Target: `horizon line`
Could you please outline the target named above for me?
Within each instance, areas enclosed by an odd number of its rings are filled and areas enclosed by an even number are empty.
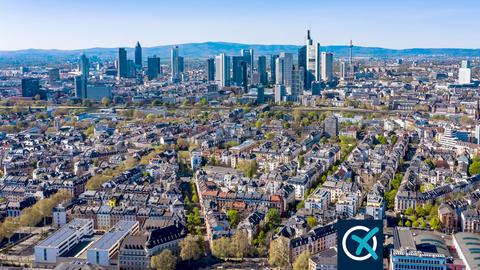
[[[205,41],[201,42],[174,43],[168,44],[162,44],[150,46],[142,46],[142,49],[146,49],[158,47],[179,46],[196,44],[217,43],[234,44],[252,46],[294,46],[299,47],[304,45],[302,44],[279,44],[245,43],[239,42],[221,41]],[[1,49],[0,47],[0,52],[16,52],[33,50],[44,51],[76,51],[98,49],[115,49],[119,48],[134,49],[136,46],[125,46],[109,47],[93,46],[95,47],[79,48],[66,49],[58,48],[37,48],[29,47],[31,48],[8,49]],[[417,47],[395,48],[377,46],[359,45],[354,44],[354,48],[356,47],[369,48],[377,48],[391,50],[398,50],[396,51],[415,49],[446,49],[469,50],[480,50],[480,48],[464,47]],[[324,45],[320,44],[321,47],[349,47],[349,44],[341,45],[334,44],[328,45]],[[140,40],[135,42],[140,42],[140,46],[141,44]]]

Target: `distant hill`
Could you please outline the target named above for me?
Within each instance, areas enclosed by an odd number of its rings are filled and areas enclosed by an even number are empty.
[[[16,64],[45,63],[77,59],[83,51],[90,57],[97,57],[105,59],[111,59],[116,57],[117,48],[89,48],[78,50],[54,50],[32,49],[13,51],[0,51],[0,64]],[[280,52],[287,52],[296,53],[300,46],[296,45],[272,45],[246,44],[222,42],[205,42],[203,43],[197,43],[179,44],[180,50],[180,54],[188,58],[203,58],[215,55],[223,52],[229,55],[238,55],[241,49],[249,48],[254,49],[256,56],[263,55],[277,54]],[[433,56],[460,57],[480,57],[480,49],[433,48],[416,48],[399,50],[376,47],[361,47],[355,46],[353,52],[355,56],[370,57],[378,57],[382,58],[386,57]],[[156,55],[166,60],[169,56],[172,45],[159,46],[142,48],[144,57]],[[332,52],[338,57],[347,56],[349,52],[349,46],[322,46],[320,50]],[[133,58],[133,47],[126,48],[130,58]]]

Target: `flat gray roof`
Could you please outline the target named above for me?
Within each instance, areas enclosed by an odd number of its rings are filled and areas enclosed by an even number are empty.
[[[394,236],[395,238],[394,245],[395,249],[406,248],[410,249],[411,250],[416,250],[416,247],[413,236],[409,227],[396,227]]]
[[[133,228],[137,225],[138,227],[138,221],[130,221],[122,220],[117,223],[110,231],[106,233],[87,250],[103,250],[107,251],[116,243],[121,240],[131,232]]]
[[[453,235],[453,236],[466,260],[466,262],[471,269],[476,269],[480,267],[480,234],[461,232]]]
[[[94,222],[90,219],[78,219],[78,218],[73,220],[59,229],[44,240],[40,242],[37,246],[42,247],[56,247],[63,243],[66,240],[71,236],[75,234],[76,231],[92,222],[93,223]]]

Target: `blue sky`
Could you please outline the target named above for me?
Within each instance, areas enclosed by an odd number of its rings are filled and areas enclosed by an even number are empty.
[[[143,46],[149,46],[195,42],[214,41],[265,44],[303,44],[305,36],[305,28],[311,26],[313,38],[325,45],[336,45],[347,44],[351,38],[357,45],[396,48],[426,47],[435,48],[455,47],[460,48],[480,48],[480,36],[478,32],[480,25],[480,1],[476,0],[295,0],[174,0],[0,0],[0,50],[11,50],[31,48],[55,49],[77,49],[95,47],[132,47],[138,39]]]

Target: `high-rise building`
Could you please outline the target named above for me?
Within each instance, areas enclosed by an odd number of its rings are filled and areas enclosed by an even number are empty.
[[[327,81],[331,81],[333,78],[333,54],[329,52],[322,52],[321,55],[322,64],[321,71],[321,75],[322,80]]]
[[[248,89],[249,83],[248,72],[249,74],[249,67],[247,62],[246,61],[242,61],[242,75],[243,81],[242,86],[243,86],[245,91],[249,90]]]
[[[324,121],[324,132],[329,138],[337,137],[339,133],[338,126],[338,119],[334,116],[329,116],[331,117],[327,117]]]
[[[253,76],[254,64],[254,53],[253,49],[242,49],[241,52],[241,57],[242,55],[244,57],[244,61],[248,63],[248,69],[249,67],[248,73],[248,77],[250,81]]]
[[[134,78],[136,75],[136,65],[134,61],[135,60],[127,59],[127,77],[130,78]]]
[[[79,78],[75,77],[75,96],[78,98],[82,98],[82,99],[86,98],[86,91],[88,83],[89,69],[90,67],[89,60],[84,53],[80,56],[79,65],[79,69],[81,73],[81,74]]]
[[[266,67],[266,57],[264,56],[259,56],[258,59],[258,72],[260,76],[260,82],[262,85],[266,85],[268,82],[268,77]]]
[[[469,60],[462,60],[461,67],[462,68],[471,68],[471,64]]]
[[[85,85],[83,77],[84,76],[78,75],[74,77],[75,93],[75,97],[81,99],[86,98],[86,88],[84,92],[83,84],[84,85]]]
[[[180,78],[181,78],[180,74],[179,59],[179,50],[178,46],[174,46],[171,50],[171,81],[175,83],[176,83],[180,82]]]
[[[230,58],[224,53],[219,54],[221,55],[216,56],[215,61],[215,80],[216,82],[219,86],[221,88],[228,86],[230,86]]]
[[[179,72],[182,73],[183,73],[185,68],[184,57],[180,56],[178,58]]]
[[[214,58],[211,58],[207,59],[207,80],[210,81],[214,81],[215,79],[215,60]]]
[[[306,89],[310,87],[310,85],[307,86],[307,71],[306,73],[307,67],[306,63],[307,57],[306,55],[307,47],[306,45],[301,47],[298,50],[298,66],[299,68],[303,68],[304,72],[303,77],[304,84],[304,88]]]
[[[303,67],[299,67],[292,69],[292,83],[291,92],[290,94],[295,97],[297,97],[303,94],[303,89],[304,83],[303,78],[304,80],[304,71]]]
[[[232,56],[232,83],[236,85],[237,86],[242,86],[244,85],[243,76],[243,66],[244,58],[241,56]]]
[[[289,53],[281,52],[279,56],[276,61],[276,84],[283,84],[289,93],[291,92],[292,82],[293,61],[293,57],[291,53]]]
[[[56,82],[60,80],[60,73],[58,68],[52,68],[48,70],[48,80],[50,85],[54,85]]]
[[[258,86],[257,87],[257,98],[256,103],[259,104],[263,104],[265,99],[264,94],[264,86],[262,85]]]
[[[321,75],[320,71],[321,67],[320,65],[321,61],[320,48],[320,43],[312,41],[310,34],[310,30],[307,30],[307,34],[306,57],[306,78],[307,82],[306,83],[308,90],[312,81],[318,81],[321,79]]]
[[[126,78],[128,75],[128,66],[127,53],[125,49],[126,48],[119,48],[118,51],[117,67],[118,69],[118,78]]]
[[[137,40],[137,43],[135,47],[135,65],[139,68],[141,69],[142,67],[142,61],[143,63],[142,54],[142,48],[139,42]]]
[[[22,97],[35,97],[35,96],[40,94],[40,88],[39,79],[35,78],[22,78],[21,81],[21,85]]]
[[[321,94],[322,87],[322,83],[318,81],[314,81],[313,83],[312,81],[311,88],[311,92],[312,96],[320,96]]]
[[[344,79],[348,77],[348,68],[347,63],[342,61],[340,64],[340,76],[343,80]]]
[[[276,55],[271,55],[270,62],[270,83],[273,84],[276,82],[276,59],[280,56]]]
[[[459,69],[458,82],[460,84],[470,84],[471,82],[471,78],[472,74],[471,69],[471,65],[469,60],[463,60],[461,64],[461,68]]]
[[[79,65],[79,70],[81,74],[85,77],[88,77],[89,73],[90,63],[89,65],[89,60],[84,53],[80,56]]]
[[[147,75],[149,80],[157,79],[161,74],[161,65],[160,58],[155,55],[153,57],[149,57],[147,60],[147,68],[148,66]]]
[[[275,99],[275,103],[279,103],[283,101],[286,95],[286,90],[284,85],[278,84],[276,85],[275,86],[274,95]]]

